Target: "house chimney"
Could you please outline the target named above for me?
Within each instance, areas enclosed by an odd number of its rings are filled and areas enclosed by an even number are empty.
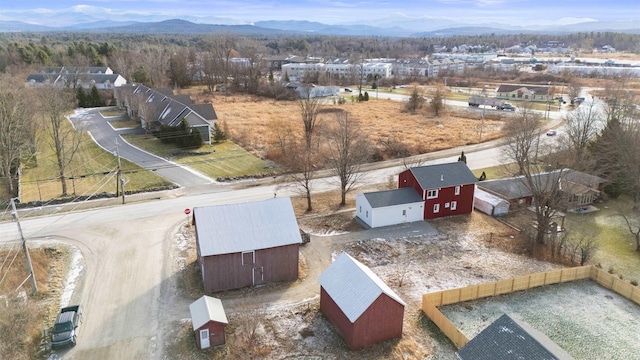
[[[442,173],[441,176],[441,181],[444,181],[444,177]]]

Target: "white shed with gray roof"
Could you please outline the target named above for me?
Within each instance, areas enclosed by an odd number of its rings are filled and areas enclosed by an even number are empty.
[[[356,195],[356,216],[369,227],[373,228],[423,220],[424,208],[424,201],[414,188],[401,188],[392,190],[373,192],[369,192]]]

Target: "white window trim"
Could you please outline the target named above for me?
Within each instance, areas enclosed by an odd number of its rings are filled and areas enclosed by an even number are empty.
[[[246,251],[241,253],[242,256],[241,261],[242,261],[242,265],[245,265],[244,260],[244,255],[250,253],[252,254],[252,263],[250,264],[255,264],[255,251]]]
[[[455,189],[455,195],[460,195],[460,190],[461,186],[456,186]]]
[[[451,206],[450,210],[454,211],[457,210],[457,201],[453,201],[451,202]]]
[[[434,213],[439,213],[440,209],[440,204],[436,203],[438,204],[434,204],[433,213],[436,214]]]
[[[427,194],[426,199],[434,199],[438,198],[438,189],[430,189],[432,190],[427,190]],[[429,195],[429,193],[433,193],[435,195]]]

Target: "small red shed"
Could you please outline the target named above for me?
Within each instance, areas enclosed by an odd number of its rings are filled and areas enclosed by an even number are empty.
[[[203,296],[191,304],[189,308],[192,320],[193,329],[195,333],[197,345],[201,349],[223,345],[225,344],[225,329],[228,322],[221,300],[213,297]]]
[[[475,185],[478,181],[464,162],[458,162],[424,166],[411,168],[399,173],[399,188],[413,187],[425,201],[424,216],[425,220],[449,216],[472,213],[473,209]]]
[[[350,349],[354,350],[402,336],[402,332],[404,309],[406,305],[395,292],[367,267],[346,253],[342,253],[321,275],[318,280],[321,286],[320,308],[322,312],[335,327]]]

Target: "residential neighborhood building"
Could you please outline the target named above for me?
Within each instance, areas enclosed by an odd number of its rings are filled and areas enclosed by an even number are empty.
[[[416,190],[425,202],[424,209],[424,220],[471,213],[473,209],[475,185],[478,181],[463,161],[457,162],[424,166],[411,168],[400,173],[398,187],[403,188],[410,187]]]
[[[40,72],[28,75],[27,80],[27,86],[39,88],[49,87],[64,88],[73,88],[82,87],[85,89],[91,89],[94,85],[99,90],[112,90],[116,87],[127,84],[127,80],[119,74],[114,74],[112,70],[108,67],[42,67]]]
[[[181,124],[182,120],[186,120],[189,126],[199,131],[204,142],[210,144],[212,139],[212,129],[216,120],[217,116],[212,104],[194,104],[189,95],[174,95],[172,89],[164,88],[152,89],[140,84],[130,84],[115,88],[114,95],[118,107],[126,110],[131,118],[140,120],[142,128],[152,131],[157,131],[163,125],[175,127]]]
[[[523,321],[511,317],[507,314],[503,314],[455,353],[458,360],[506,360],[519,359],[572,360],[573,358],[544,334]]]
[[[514,85],[510,84],[501,84],[496,91],[496,97],[501,99],[522,101],[545,102],[553,100],[549,91],[551,86]]]
[[[369,227],[372,228],[398,224],[407,222],[422,221],[424,216],[424,201],[418,192],[413,188],[400,188],[398,189],[374,192],[369,192],[356,195],[356,217]]]
[[[192,327],[195,334],[197,345],[199,349],[206,349],[212,347],[220,346],[225,344],[225,331],[228,321],[221,300],[217,298],[211,297],[204,295],[189,305],[189,309],[192,322]]]
[[[567,209],[577,209],[591,204],[600,197],[601,190],[606,181],[605,179],[592,175],[569,169],[562,169],[533,175],[532,180],[542,188],[559,185],[559,190],[565,197]],[[478,184],[478,188],[484,191],[497,196],[507,201],[512,205],[529,206],[533,204],[533,194],[523,176],[500,179],[483,181]]]
[[[344,252],[317,278],[320,284],[320,310],[324,315],[334,326],[349,348],[353,350],[358,349],[402,336],[404,310],[406,303],[369,268]]]
[[[298,279],[299,246],[302,242],[301,235],[289,197],[283,197],[260,201],[201,207],[195,207],[193,211],[193,223],[195,227],[197,255],[205,291],[210,292],[222,291],[275,282],[292,281]]]

